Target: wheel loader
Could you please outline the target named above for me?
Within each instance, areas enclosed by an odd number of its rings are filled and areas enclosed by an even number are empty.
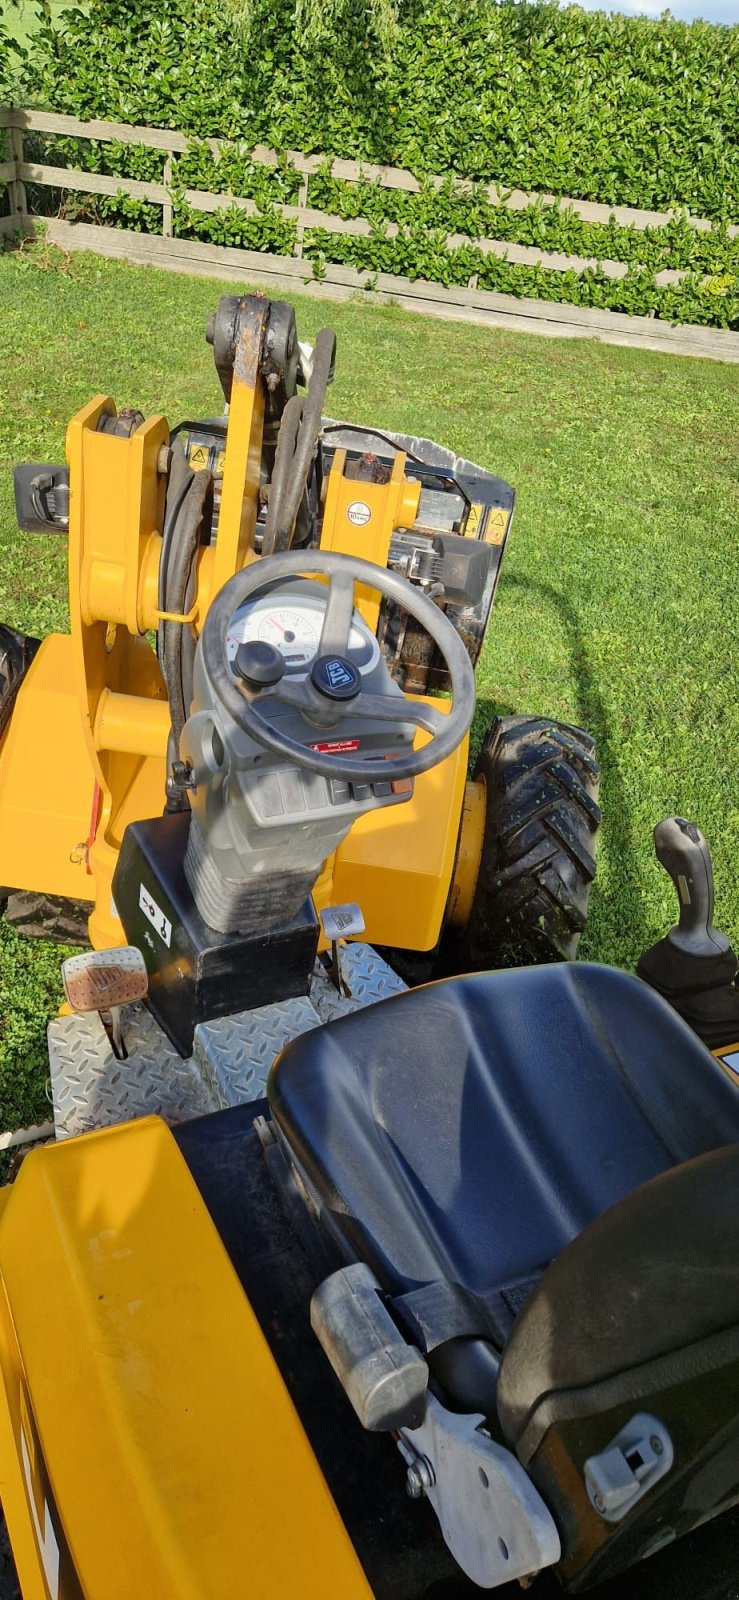
[[[467,781],[475,663],[487,627],[514,500],[502,480],[430,442],[326,417],[334,336],[301,346],[290,307],[251,296],[223,299],[208,329],[228,411],[172,428],[99,396],[69,424],[66,467],[29,464],[15,474],[19,523],[26,531],[67,533],[71,631],[38,644],[6,629],[0,781],[0,876],[16,926],[68,933],[83,906],[91,948],[63,962],[66,1005],[48,1029],[55,1139],[28,1153],[0,1197],[0,1494],[24,1600],[274,1596],[450,1600],[487,1590],[726,1597],[738,1486],[739,1296],[736,1271],[739,1127],[736,964],[713,927],[708,851],[681,818],[668,825],[665,861],[681,892],[681,924],[644,958],[646,980],[572,960],[584,919],[599,812],[593,740],[544,716],[497,720]]]

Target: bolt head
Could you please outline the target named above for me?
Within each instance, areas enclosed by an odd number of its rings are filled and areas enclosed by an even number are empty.
[[[406,1477],[406,1490],[410,1498],[417,1499],[422,1497],[435,1483],[435,1473],[431,1463],[425,1456],[419,1456],[408,1467]]]
[[[650,1444],[652,1449],[656,1455],[662,1455],[664,1447],[662,1441],[657,1435],[650,1437]]]
[[[421,1475],[418,1466],[414,1464],[408,1467],[406,1478],[406,1492],[411,1499],[417,1499],[423,1497],[425,1490]]]

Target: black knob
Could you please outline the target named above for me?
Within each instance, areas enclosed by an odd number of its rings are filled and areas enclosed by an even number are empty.
[[[352,662],[344,657],[323,655],[316,658],[311,669],[311,679],[314,686],[327,698],[342,701],[354,699],[361,691],[361,675]]]
[[[234,669],[248,687],[257,690],[272,686],[278,683],[284,674],[285,666],[282,655],[277,648],[265,641],[254,640],[242,643],[238,646],[234,661]]]

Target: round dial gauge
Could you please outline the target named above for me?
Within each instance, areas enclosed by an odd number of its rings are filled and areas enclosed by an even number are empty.
[[[287,666],[298,667],[309,665],[317,652],[320,634],[320,622],[305,610],[277,604],[267,609],[254,610],[234,617],[227,639],[227,656],[232,660],[240,643],[257,639],[269,643],[279,650]]]
[[[274,646],[282,655],[287,670],[300,674],[307,671],[318,652],[325,604],[311,595],[309,602],[282,600],[275,596],[273,603],[263,597],[234,614],[227,638],[227,660],[233,662],[239,644],[259,640]],[[366,665],[375,664],[378,652],[376,642],[365,628],[359,626],[355,619],[350,631],[349,650],[358,653],[360,670]]]

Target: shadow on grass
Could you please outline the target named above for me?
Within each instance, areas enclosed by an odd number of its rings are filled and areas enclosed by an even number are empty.
[[[585,639],[576,610],[568,599],[549,584],[509,572],[506,581],[507,593],[518,590],[539,600],[543,606],[556,613],[566,640],[577,706],[577,723],[595,738],[597,756],[602,769],[600,802],[604,822],[597,842],[599,854],[608,860],[610,881],[619,883],[618,906],[628,906],[631,947],[641,950],[652,940],[642,912],[639,872],[633,848],[629,803],[620,768],[618,742],[591,666]],[[594,947],[591,954],[598,959],[601,937],[610,946],[623,944],[623,927],[609,927],[616,915],[622,922],[622,913],[600,891],[599,876],[596,871],[585,941]],[[473,748],[476,753],[492,717],[524,712],[536,713],[546,709],[538,706],[513,707],[496,699],[479,699],[472,732]]]

